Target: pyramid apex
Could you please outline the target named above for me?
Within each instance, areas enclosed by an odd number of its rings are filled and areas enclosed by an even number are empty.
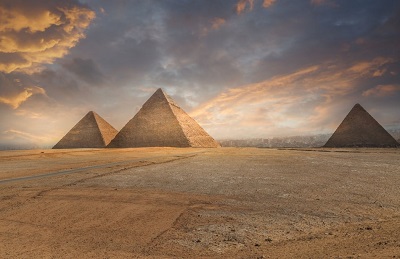
[[[169,104],[174,105],[178,107],[179,107],[174,101],[162,88],[158,88],[153,94],[148,101],[152,100],[154,98],[160,98],[166,100]],[[146,105],[147,101],[146,103],[143,105]]]
[[[365,111],[366,113],[366,111],[362,105],[358,103],[356,103],[353,107],[351,111],[355,111],[356,110],[361,111]]]
[[[97,115],[98,117],[98,114],[94,111],[90,110],[92,111],[90,111],[85,115]]]
[[[161,94],[166,95],[165,91],[161,88],[159,88],[155,91],[155,95],[157,92],[157,94]]]

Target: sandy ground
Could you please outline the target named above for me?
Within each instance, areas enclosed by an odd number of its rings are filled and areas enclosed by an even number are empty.
[[[143,148],[139,149],[2,151],[0,155],[0,258],[400,258],[400,149],[291,149],[222,148],[206,149]]]

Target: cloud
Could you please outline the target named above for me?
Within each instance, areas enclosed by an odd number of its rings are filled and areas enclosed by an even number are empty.
[[[211,23],[211,28],[214,30],[218,30],[222,25],[226,23],[226,20],[222,18],[217,18],[219,17],[215,18],[214,18]]]
[[[48,134],[29,132],[23,130],[19,130],[11,128],[0,132],[0,148],[4,149],[13,148],[11,149],[18,148],[27,149],[27,148],[31,149],[38,148],[47,148],[52,147],[53,143],[57,141],[57,138]]]
[[[380,77],[384,75],[387,71],[386,69],[380,69],[382,70],[377,70],[373,73],[373,77]]]
[[[330,0],[313,7],[311,0],[301,1],[230,0],[218,1],[142,1],[44,0],[38,1],[0,0],[0,6],[17,15],[18,23],[5,22],[6,16],[0,14],[0,37],[12,35],[21,40],[16,45],[17,52],[0,52],[0,66],[13,65],[18,68],[10,73],[0,73],[0,96],[9,101],[22,93],[22,99],[26,98],[26,88],[37,85],[46,90],[47,97],[41,94],[33,94],[15,110],[11,104],[0,103],[0,133],[12,129],[24,132],[29,124],[29,133],[38,136],[54,136],[55,143],[89,110],[95,110],[120,129],[135,113],[156,88],[163,87],[188,113],[200,111],[198,121],[215,137],[242,137],[311,134],[334,129],[354,104],[359,102],[385,125],[398,120],[399,91],[375,99],[375,95],[363,96],[364,92],[379,85],[398,85],[400,79],[399,44],[399,3],[393,0],[369,1],[362,5],[349,1],[340,1],[340,8],[329,8],[338,1]],[[75,42],[74,48],[60,44],[72,34],[85,36]],[[99,13],[95,21],[86,18],[89,7],[78,3],[89,3],[91,9]],[[82,12],[83,20],[71,10],[75,5]],[[76,24],[81,34],[68,27],[66,22]],[[69,54],[55,60],[60,48]],[[65,12],[71,13],[78,21],[65,17]],[[237,6],[240,1],[243,9],[238,16]],[[30,17],[31,24],[27,24],[22,17]],[[26,54],[31,66],[22,69],[27,63]],[[47,59],[53,65],[43,65]],[[89,21],[93,26],[78,22]],[[33,57],[40,59],[35,64]],[[208,30],[201,36],[203,28]],[[107,12],[102,14],[101,7]]]
[[[254,0],[239,0],[239,1],[236,5],[236,13],[239,14],[240,14],[247,8],[251,11],[253,9],[254,5]]]
[[[35,94],[39,94],[46,95],[46,93],[44,89],[40,87],[36,86],[32,86],[34,87],[28,87],[24,88],[24,90],[15,95],[11,96],[0,96],[0,103],[3,103],[8,105],[12,107],[13,109],[17,109],[22,103],[28,100],[31,96]]]
[[[375,87],[367,90],[362,93],[363,96],[375,96],[382,97],[390,95],[395,93],[396,92],[400,91],[400,85],[379,85]]]
[[[95,62],[91,59],[74,58],[70,61],[63,63],[62,66],[69,71],[75,75],[79,78],[88,83],[94,85],[99,85],[103,83],[104,77],[100,70]]]
[[[15,115],[20,116],[27,117],[25,118],[37,119],[45,117],[42,113],[32,111],[24,109],[18,109],[17,111],[16,109]]]
[[[222,18],[217,17],[212,19],[211,19],[210,23],[203,27],[200,32],[200,36],[202,37],[207,36],[210,31],[215,31],[221,28],[226,22],[226,20]]]
[[[236,13],[240,15],[242,13],[247,9],[250,11],[252,11],[254,7],[254,0],[239,0],[236,4],[235,8],[236,12]],[[277,0],[263,0],[262,5],[264,8],[268,8],[272,6],[276,1]]]
[[[363,74],[368,74],[372,72],[373,70],[373,76],[377,76],[377,72],[379,74],[381,70],[375,68],[378,68],[385,64],[393,62],[393,59],[390,58],[378,57],[370,61],[362,61],[357,63],[351,67],[350,66],[349,71],[356,73]]]
[[[48,141],[49,138],[44,136],[37,136],[30,133],[13,129],[10,129],[5,131],[2,133],[8,135],[8,138],[20,138],[41,143],[41,142]]]
[[[42,64],[52,63],[56,58],[60,58],[67,54],[69,50],[76,45],[79,40],[85,37],[84,31],[95,17],[95,13],[91,10],[75,1],[45,0],[37,2],[18,0],[2,0],[0,4],[0,58],[2,61],[0,64],[0,71],[8,73],[18,70],[22,70],[28,72],[36,71]]]
[[[319,65],[304,68],[290,74],[277,76],[261,82],[230,89],[223,92],[213,99],[205,103],[190,113],[196,119],[218,137],[226,135],[237,137],[264,137],[268,135],[309,134],[312,127],[316,130],[329,131],[334,127],[335,121],[331,119],[336,117],[334,110],[343,105],[343,97],[353,95],[358,91],[358,81],[373,77],[373,72],[391,61],[387,59],[377,58],[370,61],[357,62],[346,65],[329,62]],[[348,105],[352,105],[354,101],[346,99]]]
[[[268,8],[273,5],[276,1],[277,0],[264,0],[263,2],[263,6],[264,8]]]

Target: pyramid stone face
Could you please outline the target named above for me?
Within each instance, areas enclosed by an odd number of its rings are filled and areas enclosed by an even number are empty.
[[[139,111],[121,130],[108,146],[113,148],[120,147],[217,147],[220,145],[198,125],[197,122],[188,115],[167,95],[159,88],[142,107]]]
[[[342,122],[334,133],[327,142],[324,147],[398,147],[399,145],[395,139],[359,104],[356,104]]]
[[[90,111],[52,148],[55,149],[80,148],[103,148],[107,146],[110,142],[116,135],[119,132],[96,113],[92,111]]]

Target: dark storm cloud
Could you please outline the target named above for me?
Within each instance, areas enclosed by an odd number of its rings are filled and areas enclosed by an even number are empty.
[[[62,64],[63,67],[80,78],[82,80],[94,86],[99,85],[101,85],[104,79],[104,77],[97,65],[92,59],[87,59],[75,58],[71,60]]]
[[[382,31],[396,15],[394,11],[398,5],[395,1],[389,1],[385,4],[375,1],[363,1],[362,3],[354,1],[336,1],[336,7],[322,6],[311,8],[305,1],[297,1],[291,4],[292,8],[287,8],[281,5],[276,5],[276,13],[269,14],[271,21],[265,22],[263,26],[259,26],[261,18],[254,15],[247,25],[248,31],[259,31],[261,35],[273,38],[272,47],[277,51],[268,52],[255,63],[255,68],[251,77],[256,81],[262,80],[267,76],[272,76],[278,73],[285,73],[296,70],[307,65],[316,64],[329,60],[335,60],[340,63],[345,63],[357,60],[367,60],[379,56],[389,56],[388,50],[393,51],[397,46],[387,46],[388,42],[394,43],[399,41],[399,34],[392,34],[382,45],[377,42],[384,40],[376,36],[377,32]],[[280,21],[279,17],[290,17],[284,22]],[[268,42],[268,39],[258,39],[257,42]]]

